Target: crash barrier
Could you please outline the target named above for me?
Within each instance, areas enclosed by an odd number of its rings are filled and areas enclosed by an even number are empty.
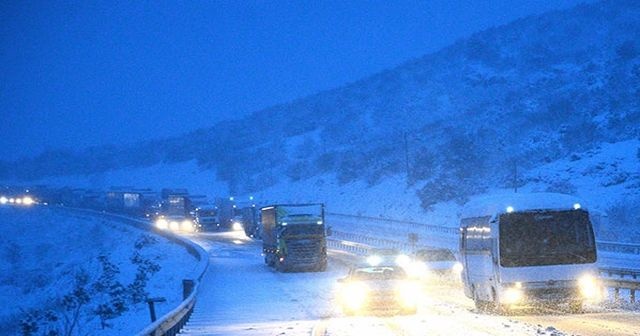
[[[598,250],[610,252],[640,255],[640,244],[621,243],[617,242],[603,241],[596,241],[597,246]]]
[[[184,288],[184,296],[188,295],[179,306],[158,319],[137,334],[138,336],[155,335],[162,335],[173,336],[178,334],[182,327],[186,324],[194,309],[200,282],[208,267],[209,263],[208,253],[198,245],[186,239],[167,231],[159,231],[154,229],[148,221],[111,213],[87,209],[73,208],[64,207],[65,210],[101,217],[121,222],[145,231],[152,231],[175,243],[184,247],[188,253],[194,256],[198,261],[198,276],[195,282],[183,281],[183,286],[188,283],[188,288]]]
[[[640,289],[640,271],[620,268],[608,268],[604,267],[599,269],[606,287],[614,289],[614,301],[621,301],[621,291],[624,290],[628,291],[629,295],[629,300],[632,304],[636,302],[636,291]]]
[[[336,239],[332,238],[327,238],[327,246],[330,248],[339,250],[353,254],[358,255],[366,255],[370,250],[372,246],[351,241],[341,240]]]
[[[438,245],[445,245],[450,248],[454,247],[458,241],[459,229],[455,227],[391,219],[335,213],[328,212],[327,215],[332,217],[328,219],[327,223],[339,223],[343,232],[353,228],[362,230],[366,229],[371,232],[383,233],[387,231],[393,232],[395,236],[404,235],[401,239],[406,240],[409,233],[423,234],[419,237],[420,243],[425,243],[425,233],[432,233],[437,236],[429,236],[429,241],[433,246]],[[598,250],[601,251],[640,255],[640,244],[623,243],[597,240],[596,242]],[[369,237],[371,240],[375,237]]]

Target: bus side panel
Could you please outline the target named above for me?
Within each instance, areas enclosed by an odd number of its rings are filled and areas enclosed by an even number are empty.
[[[473,297],[471,287],[475,288],[480,299],[486,301],[492,300],[491,291],[491,287],[493,283],[494,272],[493,267],[492,258],[490,254],[485,252],[478,252],[476,253],[470,253],[465,256],[465,262],[464,269],[466,269],[468,274],[468,282],[467,286],[469,287],[469,296]]]

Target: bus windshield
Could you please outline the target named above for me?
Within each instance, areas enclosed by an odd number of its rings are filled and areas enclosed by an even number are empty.
[[[596,253],[595,242],[591,223],[587,212],[582,210],[550,211],[537,211],[508,213],[500,216],[499,242],[500,250],[500,262],[503,267],[513,267],[592,263],[596,262]]]

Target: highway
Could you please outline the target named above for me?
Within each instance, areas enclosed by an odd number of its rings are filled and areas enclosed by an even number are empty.
[[[181,334],[188,335],[469,335],[640,335],[640,313],[602,306],[587,306],[584,314],[571,314],[560,311],[524,311],[505,316],[477,312],[473,306],[473,302],[465,297],[458,283],[433,283],[424,285],[418,314],[411,316],[368,316],[342,317],[334,308],[334,290],[337,279],[345,275],[350,256],[333,250],[328,271],[320,273],[278,273],[264,265],[261,255],[261,242],[251,240],[238,233],[193,234],[190,238],[210,253],[210,266],[203,280],[195,310]]]

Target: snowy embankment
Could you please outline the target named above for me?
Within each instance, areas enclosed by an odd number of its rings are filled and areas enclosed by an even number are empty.
[[[73,334],[110,335],[136,334],[150,323],[149,311],[144,297],[164,297],[166,302],[155,304],[158,318],[178,306],[182,300],[182,280],[198,278],[198,261],[183,248],[162,237],[119,223],[88,215],[83,215],[60,208],[38,207],[22,208],[2,206],[0,210],[0,227],[3,237],[0,243],[0,300],[3,304],[0,313],[0,335],[21,334],[21,327],[30,330],[38,329],[37,335],[48,330],[69,331],[70,325],[64,319],[74,320],[73,316],[76,311],[80,313]]]
[[[517,192],[560,192],[583,198],[587,207],[609,214],[610,226],[599,227],[598,240],[635,242],[640,241],[640,222],[636,221],[640,214],[640,140],[628,140],[615,143],[605,143],[595,149],[574,154],[567,158],[528,169],[523,168],[518,177],[520,184]],[[423,187],[424,181],[408,187],[404,173],[388,176],[375,185],[370,185],[363,181],[340,184],[332,173],[294,182],[284,179],[271,187],[254,194],[255,202],[260,205],[275,203],[321,202],[326,204],[328,212],[409,221],[434,225],[454,227],[458,226],[458,216],[463,202],[450,201],[435,204],[429,212],[423,209],[416,192]],[[105,190],[112,186],[130,185],[134,187],[159,189],[185,187],[193,194],[207,195],[210,200],[216,197],[241,196],[236,199],[248,199],[239,195],[230,195],[225,183],[216,179],[215,171],[202,169],[193,161],[176,164],[165,164],[142,168],[130,168],[84,176],[55,177],[30,182],[34,185],[40,184],[92,188]],[[513,192],[505,186],[497,186],[493,189],[486,190],[486,194]]]

